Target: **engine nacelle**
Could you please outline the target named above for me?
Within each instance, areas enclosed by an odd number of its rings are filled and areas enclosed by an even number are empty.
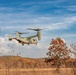
[[[37,32],[38,40],[41,40],[41,32],[39,31]]]

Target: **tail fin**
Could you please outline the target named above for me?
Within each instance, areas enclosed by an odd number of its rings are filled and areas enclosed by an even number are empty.
[[[8,35],[10,42],[12,39],[12,38],[11,34]]]
[[[21,38],[21,36],[19,32],[16,32],[16,37],[17,39]]]

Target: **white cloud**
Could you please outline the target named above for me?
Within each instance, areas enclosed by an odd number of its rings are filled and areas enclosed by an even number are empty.
[[[76,34],[70,34],[72,33],[68,34],[63,34],[62,37],[76,37]]]
[[[43,5],[50,4],[48,5],[53,4],[57,4],[67,1],[65,0],[50,0],[52,1],[46,0],[48,1],[44,0],[46,1],[40,1],[34,2],[36,1],[32,2],[34,1],[30,2],[26,2],[21,4],[22,6],[25,5]]]
[[[46,43],[47,44],[43,43],[40,43],[39,41],[38,45],[31,44],[29,45],[26,44],[23,46],[20,44],[15,40],[9,41],[7,37],[0,37],[0,55],[2,52],[2,55],[17,55],[17,53],[21,53],[21,55],[27,57],[25,56],[32,57],[45,57],[46,55],[47,50],[48,52],[48,46],[50,46]],[[13,52],[14,49],[14,54]]]
[[[25,56],[37,58],[38,56],[38,58],[41,57],[45,57],[47,52],[48,52],[48,46],[50,46],[46,43],[47,44],[39,43],[38,44],[38,45],[31,44],[29,45],[25,44],[24,46],[20,45],[16,45],[14,46],[14,50],[21,53],[21,55],[27,57]]]
[[[68,6],[67,9],[71,11],[76,11],[76,5],[72,6]]]
[[[0,38],[0,44],[3,44],[5,41],[5,39],[1,37]]]
[[[49,25],[48,26],[48,27],[50,30],[54,30],[58,29],[56,30],[63,29],[67,29],[72,26],[72,24],[76,22],[76,16],[71,16],[73,17],[66,17],[65,19],[65,17],[62,19],[63,20],[57,23],[53,23]]]
[[[5,38],[1,37],[0,38],[0,52],[4,51],[2,52],[6,53],[11,50],[7,47],[7,44]]]
[[[76,11],[76,5],[71,5],[63,6],[65,5],[60,6],[58,5],[55,7],[66,9],[73,12],[74,11]],[[60,9],[59,11],[61,11]]]
[[[5,30],[5,29],[9,29],[10,31],[11,29],[22,29],[25,30],[27,28],[32,26],[34,29],[35,27],[40,27],[40,28],[43,28],[44,27],[44,28],[49,28],[50,30],[56,30],[56,29],[59,30],[59,29],[68,29],[69,27],[72,26],[72,24],[76,22],[76,16],[71,16],[71,17],[64,17],[62,18],[60,17],[60,19],[57,18],[57,17],[54,17],[52,18],[52,17],[34,17],[33,19],[31,16],[30,18],[27,18],[27,21],[25,17],[24,19],[21,19],[20,18],[18,19],[16,17],[17,21],[14,20],[14,19],[10,18],[10,20],[8,19],[8,21],[4,23],[4,21],[1,22],[6,26],[2,27],[3,30]],[[23,24],[23,25],[20,25],[20,24]],[[55,23],[54,21],[56,21]],[[8,24],[7,26],[6,24]],[[17,25],[18,23],[19,25]],[[13,23],[14,23],[14,26]],[[15,27],[16,24],[16,27]],[[12,15],[12,16],[14,16]],[[9,22],[9,21],[11,21]],[[15,17],[14,18],[15,18]],[[19,24],[20,23],[20,24]]]
[[[9,51],[10,53],[12,49],[8,46],[11,44],[16,44],[17,45],[18,44],[17,41],[14,40],[10,42],[7,37],[0,37],[0,53],[4,52],[3,53],[4,55],[9,54]]]
[[[69,16],[71,17],[65,16],[63,15],[62,17],[58,16],[60,17],[56,16],[48,16],[42,15],[44,16],[38,15],[37,16],[33,10],[33,15],[29,10],[28,13],[25,11],[24,12],[14,13],[10,13],[4,14],[6,13],[0,13],[0,24],[3,30],[10,29],[10,30],[13,29],[11,30],[18,29],[23,29],[28,27],[32,27],[30,26],[35,27],[42,27],[49,28],[51,30],[65,29],[69,28],[72,24],[76,22],[76,16]],[[3,8],[3,10],[7,10],[6,6],[4,9],[4,7],[0,7],[1,11]],[[33,8],[31,7],[29,8],[27,8],[27,10]],[[9,9],[13,9],[11,8],[9,7]],[[75,7],[74,5],[73,7]],[[13,10],[15,10],[14,8]]]

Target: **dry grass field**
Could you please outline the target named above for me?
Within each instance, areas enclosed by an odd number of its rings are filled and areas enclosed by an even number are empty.
[[[0,59],[0,75],[76,75],[76,68],[74,67],[75,68],[69,67],[66,68],[63,64],[63,66],[59,68],[52,66],[51,67],[51,63],[48,64],[46,63],[44,58],[25,58],[18,56],[1,56]],[[73,60],[72,60],[73,62],[75,61]]]
[[[71,75],[76,75],[76,74],[74,74],[73,69],[71,68],[60,68],[57,72],[56,68],[36,68],[32,69],[0,69],[0,75]]]

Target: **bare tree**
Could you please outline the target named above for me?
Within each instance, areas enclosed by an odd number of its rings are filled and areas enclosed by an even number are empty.
[[[71,53],[75,56],[74,57],[75,61],[74,62],[72,61],[71,63],[74,75],[76,75],[76,44],[75,43],[70,45],[72,49]]]

